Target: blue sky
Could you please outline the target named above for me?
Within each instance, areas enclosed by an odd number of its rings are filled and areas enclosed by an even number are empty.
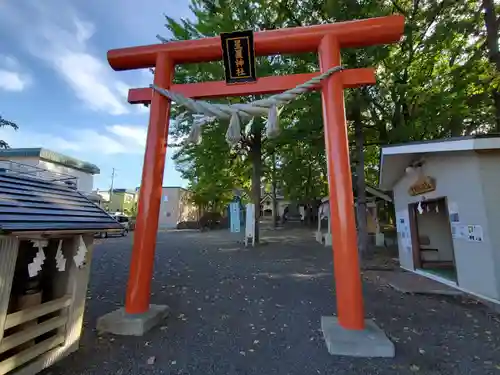
[[[112,167],[116,168],[115,188],[134,188],[140,184],[145,140],[149,112],[145,107],[129,105],[126,101],[127,92],[130,87],[143,87],[151,83],[152,75],[148,71],[114,72],[106,62],[106,52],[110,49],[131,46],[157,43],[156,34],[166,35],[163,13],[178,18],[192,16],[188,7],[189,0],[85,0],[46,0],[40,1],[0,0],[0,112],[4,118],[16,122],[20,130],[0,129],[0,138],[8,142],[11,147],[43,147],[96,164],[101,170],[101,174],[95,177],[94,188],[109,189]],[[174,165],[168,151],[164,180],[164,185],[173,186],[187,184],[174,169]]]

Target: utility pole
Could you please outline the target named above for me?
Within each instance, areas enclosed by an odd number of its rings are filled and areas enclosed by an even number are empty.
[[[111,182],[109,194],[109,204],[108,209],[111,207],[113,191],[114,189],[114,181],[116,173],[116,171],[114,167],[112,168],[111,181]]]

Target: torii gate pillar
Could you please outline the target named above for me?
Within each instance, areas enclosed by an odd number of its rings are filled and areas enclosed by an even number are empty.
[[[331,226],[333,245],[338,317],[323,317],[321,323],[329,353],[346,355],[394,357],[394,346],[372,322],[364,320],[364,312],[357,246],[353,199],[343,92],[345,88],[375,83],[373,69],[352,69],[332,76],[316,89],[322,89],[323,113],[328,170]],[[150,288],[152,275],[168,132],[169,100],[150,89],[134,89],[129,92],[129,103],[151,103],[151,109],[139,202],[138,215],[125,308],[111,313],[99,319],[98,329],[120,334],[141,334],[165,316],[166,307],[150,305]],[[401,38],[404,28],[404,16],[390,16],[377,18],[322,25],[259,32],[255,33],[255,52],[258,56],[292,53],[318,52],[322,72],[340,64],[340,53],[342,48],[360,47],[397,42]],[[118,49],[108,52],[108,61],[114,70],[125,70],[156,67],[154,81],[157,86],[167,88],[171,85],[175,64],[215,61],[223,58],[219,37],[195,40],[177,41],[156,45]],[[228,86],[221,82],[210,82],[182,85],[174,85],[171,89],[190,97],[214,97],[274,93],[295,87],[297,83],[306,81],[304,74],[278,77],[264,77],[252,84]]]
[[[344,103],[344,88],[340,77],[332,76],[322,87],[322,103],[329,190],[330,225],[332,236],[337,299],[337,310],[340,323],[344,328],[359,330],[364,328],[364,312],[357,244],[351,171]],[[334,66],[341,66],[340,47],[336,38],[328,34],[322,40],[319,47],[320,70],[323,72]]]

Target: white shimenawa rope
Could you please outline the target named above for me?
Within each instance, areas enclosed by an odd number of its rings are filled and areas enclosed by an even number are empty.
[[[280,94],[273,95],[267,98],[244,104],[234,104],[230,105],[210,103],[202,100],[193,100],[182,95],[159,87],[153,84],[149,86],[159,93],[194,113],[194,119],[188,139],[188,141],[199,144],[201,141],[201,126],[219,119],[229,119],[230,123],[226,135],[226,140],[231,147],[235,145],[241,140],[241,122],[243,119],[252,121],[255,116],[267,116],[266,133],[267,137],[273,137],[279,134],[278,118],[279,114],[278,107],[287,104],[297,97],[306,92],[335,73],[342,71],[344,68],[341,66],[335,66],[308,81]],[[186,112],[183,112],[175,121],[181,121],[185,118]]]

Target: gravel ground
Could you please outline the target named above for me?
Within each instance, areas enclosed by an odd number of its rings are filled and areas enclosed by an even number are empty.
[[[500,324],[498,318],[481,305],[467,304],[459,299],[404,295],[367,279],[364,286],[367,315],[374,318],[396,344],[396,359],[365,359],[329,356],[320,331],[320,316],[335,313],[331,251],[308,238],[301,239],[282,231],[269,243],[257,249],[244,249],[232,240],[224,239],[225,232],[159,232],[153,285],[152,303],[169,305],[173,312],[163,325],[154,329],[141,338],[99,335],[93,330],[98,317],[123,305],[132,238],[108,238],[97,246],[94,255],[83,337],[80,350],[46,371],[44,375],[64,375],[93,374],[99,375],[180,374],[206,375],[213,374],[303,375],[318,374],[500,374]]]

